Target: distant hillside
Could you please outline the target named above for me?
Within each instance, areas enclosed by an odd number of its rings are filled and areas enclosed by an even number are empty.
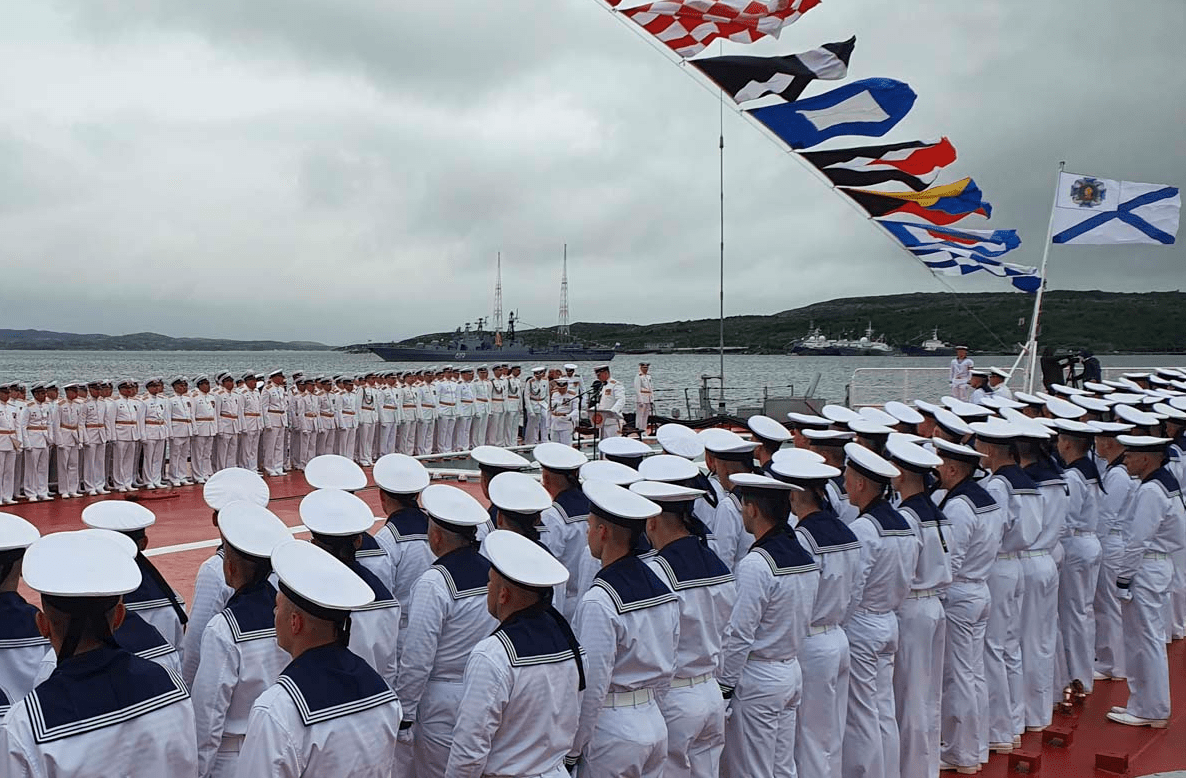
[[[54,332],[50,331],[0,329],[0,350],[115,350],[138,351],[251,351],[284,350],[304,351],[329,350],[329,346],[321,343],[305,341],[243,341],[202,338],[176,338],[149,332],[124,335],[84,334]]]
[[[940,338],[951,343],[965,343],[978,352],[1017,351],[1017,345],[1026,340],[1033,303],[1032,296],[1007,293],[960,294],[922,293],[837,299],[766,316],[727,316],[725,327],[726,346],[745,346],[758,353],[784,353],[793,341],[804,336],[812,323],[830,337],[859,336],[869,323],[893,345],[918,344],[938,328]],[[1119,293],[1095,291],[1052,291],[1045,296],[1039,343],[1063,349],[1086,347],[1098,352],[1166,353],[1186,351],[1186,294],[1177,292]],[[718,319],[698,319],[645,325],[618,323],[577,323],[570,326],[574,339],[585,343],[620,344],[623,350],[645,349],[648,344],[670,343],[677,348],[716,346],[718,339]],[[520,339],[535,346],[555,340],[554,327],[519,332]],[[440,332],[401,341],[403,345],[428,342],[448,335]],[[365,350],[364,344],[349,349]]]

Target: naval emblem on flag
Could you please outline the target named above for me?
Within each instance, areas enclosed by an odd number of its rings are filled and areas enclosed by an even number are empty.
[[[1055,202],[1053,244],[1129,244],[1140,243],[1164,245],[1174,245],[1179,224],[1181,201],[1179,189],[1171,186],[1106,179],[1064,172],[1060,174],[1058,195]]]

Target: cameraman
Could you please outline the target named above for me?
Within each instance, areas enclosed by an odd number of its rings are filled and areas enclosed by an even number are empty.
[[[1079,351],[1079,355],[1082,367],[1078,373],[1073,373],[1071,378],[1074,386],[1080,386],[1082,382],[1100,382],[1102,378],[1102,369],[1099,361],[1093,354],[1091,350],[1084,348]]]

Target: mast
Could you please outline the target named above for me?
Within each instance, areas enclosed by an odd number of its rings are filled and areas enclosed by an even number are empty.
[[[725,362],[724,355],[725,351],[724,328],[724,278],[725,242],[724,201],[725,197],[724,184],[724,152],[725,146],[723,130],[724,100],[723,87],[719,92],[719,162],[720,200],[720,241],[719,336],[720,384],[720,393],[718,403],[718,411],[722,416],[725,412]],[[720,43],[717,52],[721,51]]]
[[[494,297],[493,324],[496,335],[501,335],[503,328],[502,294],[501,277],[501,251],[497,254],[496,277],[496,281]]]
[[[1040,270],[1041,285],[1036,293],[1034,308],[1031,318],[1029,337],[1022,355],[1014,366],[1014,370],[1023,358],[1027,358],[1027,380],[1026,391],[1033,393],[1038,365],[1037,342],[1042,302],[1047,282],[1047,268],[1048,258],[1053,236],[1055,211],[1057,207],[1058,195],[1061,176],[1065,168],[1065,161],[1060,161],[1058,177],[1056,183],[1054,200],[1052,204],[1049,225]]]
[[[563,255],[562,275],[560,293],[559,321],[557,334],[562,342],[567,341],[570,335],[569,318],[568,291],[567,268],[567,244],[564,244]]]

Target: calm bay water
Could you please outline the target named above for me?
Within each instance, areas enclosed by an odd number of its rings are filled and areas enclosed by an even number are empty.
[[[378,369],[416,368],[413,364],[386,363],[373,355],[336,352],[210,352],[176,351],[142,352],[114,351],[0,351],[0,381],[11,379],[25,381],[133,377],[188,375],[203,373],[285,370],[289,375],[297,369],[308,374],[358,373]],[[858,368],[917,368],[946,369],[950,357],[822,357],[766,355],[725,355],[726,400],[729,407],[759,404],[765,393],[773,397],[804,393],[819,374],[815,395],[831,402],[844,403],[848,386]],[[657,355],[619,355],[611,364],[613,375],[627,385],[629,395],[639,359],[649,360],[656,387],[657,412],[667,415],[674,407],[686,414],[685,388],[689,402],[695,409],[701,374],[718,375],[721,363],[717,355],[693,354]],[[1129,368],[1159,366],[1186,366],[1185,355],[1120,355],[1099,357],[1105,368]],[[944,388],[943,374],[919,372],[923,383],[911,385],[909,396],[939,396]],[[972,355],[978,366],[1012,367],[1015,356]],[[588,386],[592,379],[592,363],[581,363],[579,371]],[[717,398],[717,383],[713,381],[712,400]],[[896,380],[902,370],[886,372]],[[525,372],[535,365],[523,364]]]

